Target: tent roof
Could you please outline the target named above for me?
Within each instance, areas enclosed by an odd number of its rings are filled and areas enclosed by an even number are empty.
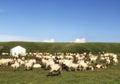
[[[10,50],[19,49],[26,50],[26,49],[20,46],[15,46],[17,47],[14,47]]]

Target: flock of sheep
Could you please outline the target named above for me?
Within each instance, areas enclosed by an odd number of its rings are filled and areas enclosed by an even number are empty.
[[[13,68],[13,70],[17,70],[21,67],[24,67],[24,70],[32,70],[34,68],[44,68],[45,70],[49,70],[49,71],[48,75],[52,75],[52,72],[58,72],[58,74],[61,74],[62,70],[73,71],[80,71],[91,70],[103,68],[105,69],[106,68],[111,64],[116,65],[118,62],[118,55],[113,53],[100,53],[97,55],[92,54],[92,52],[86,53],[86,52],[81,54],[79,53],[53,53],[55,54],[47,53],[27,53],[26,56],[22,56],[22,57],[19,55],[11,56],[11,58],[1,58],[0,61],[0,67],[5,66],[9,66]],[[33,57],[31,58],[28,57]]]

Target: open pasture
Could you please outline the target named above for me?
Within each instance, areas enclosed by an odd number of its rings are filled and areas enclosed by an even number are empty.
[[[24,71],[24,69],[22,67],[15,71],[10,67],[0,67],[0,84],[119,84],[120,82],[120,63],[117,63],[119,64],[112,66],[114,65],[109,65],[107,69],[96,69],[92,71],[91,70],[83,71],[79,71],[73,72],[75,71],[68,72],[70,71],[63,70],[61,75],[59,76],[56,75],[56,73],[52,76],[47,77],[48,71],[49,70],[44,70],[43,68],[39,69],[34,69],[30,71]]]
[[[20,67],[19,69],[15,71],[9,66],[0,66],[0,84],[119,84],[120,82],[120,63],[119,61],[117,65],[110,65],[105,69],[96,69],[92,71],[90,70],[82,71],[76,70],[78,71],[71,71],[63,70],[61,75],[58,76],[55,72],[53,75],[54,76],[49,76],[47,77],[49,70],[44,70],[44,68],[34,69],[29,71],[25,71],[24,68],[25,67]],[[108,52],[119,53],[120,49],[120,47],[119,49],[120,43],[85,43],[81,44],[67,43],[43,43],[25,42],[2,42],[4,43],[0,43],[0,44],[4,46],[4,47],[0,52],[0,53],[5,52],[9,52],[9,50],[13,47],[17,45],[20,45],[26,48],[27,50],[27,52],[35,52],[39,51],[44,52],[52,52],[50,53],[57,52],[71,52],[75,53],[77,52],[81,53],[86,52],[90,52],[97,53],[103,51]],[[5,56],[4,58],[9,58],[9,56]],[[3,56],[0,56],[0,58],[3,58]],[[117,59],[120,61],[120,57]],[[120,54],[118,54],[119,56],[120,56]]]
[[[12,48],[19,45],[25,48],[26,48],[27,52],[48,52],[52,53],[59,52],[67,53],[65,52],[77,53],[92,52],[96,54],[98,54],[98,52],[102,52],[103,51],[107,52],[120,53],[120,43],[102,43],[96,42],[80,43],[68,43],[70,42],[66,43],[61,43],[63,42],[59,43],[55,42],[57,43],[52,43],[36,42],[0,42],[0,46],[1,46],[4,48],[0,50],[0,55],[2,52],[6,52],[9,53],[11,48]]]

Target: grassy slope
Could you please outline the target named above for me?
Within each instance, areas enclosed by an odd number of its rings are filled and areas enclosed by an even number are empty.
[[[114,66],[110,66],[106,69],[101,69],[97,70],[97,69],[93,71],[83,71],[71,72],[63,71],[61,76],[46,77],[48,71],[46,71],[42,69],[34,69],[31,71],[24,71],[24,69],[22,68],[14,72],[10,67],[0,67],[0,84],[41,84],[39,83],[44,84],[119,84],[120,82],[119,77],[120,79],[120,63],[118,65]],[[17,45],[20,45],[28,49],[28,51],[36,50],[40,50],[45,52],[56,52],[60,50],[66,52],[72,51],[76,52],[80,51],[92,51],[97,52],[103,50],[111,52],[118,52],[120,51],[119,46],[120,48],[120,43],[85,43],[81,44],[77,43],[78,44],[72,43],[40,43],[28,42],[30,43],[24,42],[10,42],[6,43],[0,43],[0,45],[1,45],[5,46],[4,50],[1,51],[6,51],[13,47]],[[120,61],[120,59],[118,60]]]
[[[36,51],[43,52],[71,52],[75,53],[73,52],[77,53],[76,52],[80,53],[92,51],[94,53],[98,53],[99,51],[103,51],[110,52],[119,53],[120,51],[120,43],[50,43],[34,42],[0,42],[0,45],[4,46],[4,49],[0,50],[0,54],[2,52],[9,52],[11,48],[16,47],[14,46],[20,45],[26,48],[27,50],[27,52],[38,52]]]

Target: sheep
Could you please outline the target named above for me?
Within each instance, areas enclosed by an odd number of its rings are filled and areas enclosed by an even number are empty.
[[[19,58],[19,55],[17,54],[11,56],[14,56],[12,57]]]
[[[65,67],[66,69],[67,67],[67,70],[71,71],[70,70],[71,65],[70,64],[74,61],[72,60],[65,59],[63,62],[63,64]]]
[[[14,69],[14,71],[18,69],[20,66],[21,65],[17,62],[16,62],[10,66]]]
[[[67,70],[72,71],[72,70],[77,71],[78,69],[83,70],[94,70],[94,68],[107,68],[107,66],[106,65],[112,63],[110,64],[116,65],[118,62],[118,55],[117,55],[113,53],[107,53],[99,54],[100,58],[99,60],[102,61],[103,64],[99,64],[95,65],[96,61],[98,58],[99,57],[94,55],[91,53],[87,54],[85,53],[81,54],[77,53],[57,53],[53,54],[49,53],[30,53],[30,55],[34,56],[34,54],[36,58],[39,58],[37,59],[28,59],[25,57],[19,58],[18,59],[19,55],[15,54],[17,56],[13,56],[16,58],[4,59],[0,59],[0,65],[3,66],[9,66],[9,65],[15,70],[16,70],[20,67],[22,66],[20,65],[24,65],[26,71],[27,70],[31,70],[33,68],[39,68],[45,66],[45,70],[46,69],[52,70],[54,68],[50,68],[57,64],[58,65],[62,65],[61,69],[67,68]],[[38,59],[40,61],[41,65],[37,63]],[[51,71],[49,72],[53,72],[55,71]],[[95,67],[92,66],[96,65],[95,66]]]
[[[70,72],[73,68],[75,72],[76,70],[77,72],[77,70],[79,66],[79,64],[72,63],[71,62],[69,66],[69,70]]]
[[[83,61],[85,60],[80,60],[82,61],[78,61],[79,65],[79,69],[82,70],[87,70],[88,64]]]
[[[79,65],[75,63],[73,63],[73,60],[64,60],[63,63],[65,66],[69,71],[73,70],[76,71],[77,70]]]
[[[25,64],[25,70],[32,70],[33,66],[32,68],[33,64],[29,62],[28,62],[26,63]]]
[[[98,58],[98,56],[92,56],[94,55],[90,56],[90,61],[91,63],[95,63]]]
[[[41,59],[42,65],[43,66],[45,66],[48,61],[49,60],[47,60],[43,58]]]
[[[36,63],[36,59],[29,59],[28,62],[30,62],[32,64]]]
[[[58,72],[58,76],[59,74],[60,76],[62,69],[61,65],[57,64],[53,64],[51,65],[50,66],[50,70],[47,76],[52,76],[52,72]]]
[[[64,57],[67,59],[73,59],[73,56],[70,56],[68,55]]]
[[[92,70],[93,71],[94,70],[93,66],[89,66],[88,65],[87,70]]]
[[[8,53],[3,52],[2,55],[3,56],[8,56],[10,54]]]
[[[11,62],[13,62],[13,60],[8,58],[9,59],[0,59],[0,65],[7,66],[9,66],[7,65]]]
[[[43,56],[37,55],[36,54],[36,58],[41,59],[42,57]]]
[[[95,67],[99,69],[101,68],[105,68],[103,69],[107,68],[107,66],[103,64],[96,64]]]
[[[60,64],[63,64],[64,60],[60,59],[62,60],[58,60],[59,65]]]
[[[53,64],[55,64],[55,62],[51,60],[52,61],[48,61],[45,66],[45,69],[48,69],[49,66]]]
[[[28,59],[30,60],[25,60],[24,66],[25,64],[25,70],[32,70],[33,66],[33,64],[37,63],[36,62],[36,59]]]
[[[25,60],[25,57],[20,58],[23,60]]]
[[[36,63],[36,64],[33,65],[33,68],[41,68],[41,65]]]
[[[105,57],[101,56],[100,59],[102,61],[106,60],[105,59]]]
[[[95,67],[99,69],[102,68],[102,64],[96,64]]]
[[[109,57],[105,57],[106,63],[107,65],[111,63],[111,62]]]
[[[117,59],[119,57],[115,54],[113,55],[112,56],[112,57]]]
[[[118,59],[117,58],[113,58],[113,63],[115,66],[118,62]]]
[[[25,62],[23,60],[19,59],[16,60],[22,65],[24,65]]]

